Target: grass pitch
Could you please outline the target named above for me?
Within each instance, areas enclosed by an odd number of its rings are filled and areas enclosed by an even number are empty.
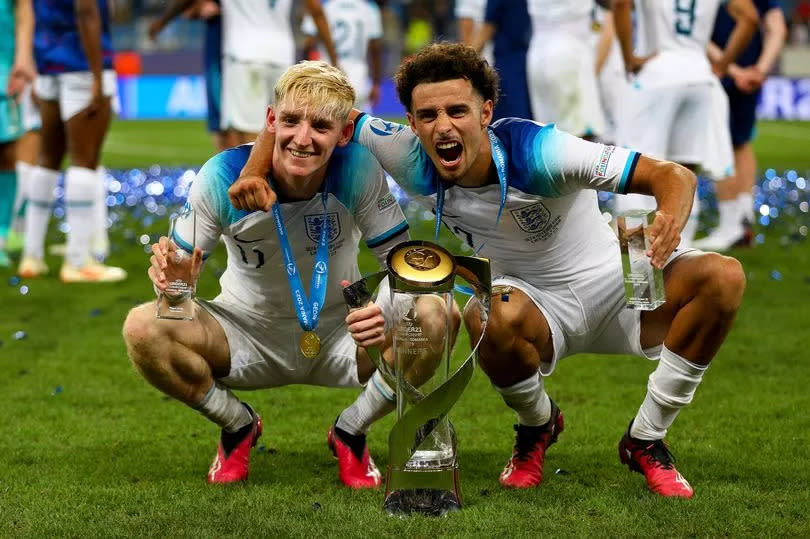
[[[250,481],[242,487],[208,487],[204,477],[215,450],[218,430],[199,415],[154,390],[134,372],[127,359],[119,330],[129,308],[153,296],[145,271],[148,259],[137,239],[141,233],[162,233],[165,222],[144,230],[133,220],[126,220],[111,231],[117,251],[109,262],[124,266],[132,277],[116,285],[61,285],[55,277],[13,284],[11,271],[0,271],[0,397],[3,411],[0,426],[0,537],[84,536],[275,537],[594,536],[809,536],[810,431],[808,382],[810,378],[810,247],[779,223],[764,230],[765,242],[753,250],[734,252],[747,269],[748,289],[733,332],[707,373],[692,405],[682,412],[668,436],[679,468],[697,490],[694,500],[666,500],[647,493],[642,476],[628,471],[618,462],[616,444],[642,401],[652,363],[634,357],[585,355],[565,359],[547,382],[547,389],[566,414],[566,430],[548,454],[543,486],[529,491],[503,491],[496,479],[511,451],[514,418],[480,371],[451,414],[459,435],[464,511],[442,519],[391,519],[381,512],[382,492],[357,492],[341,487],[325,439],[328,426],[357,392],[298,386],[242,394],[265,418],[265,433],[253,455]],[[198,122],[114,123],[104,161],[112,168],[168,164],[198,165],[211,154],[210,142]],[[758,144],[762,167],[810,169],[806,148],[810,126],[799,124],[762,124]],[[382,470],[386,463],[386,437],[394,419],[388,416],[370,431],[370,449]],[[218,289],[214,271],[225,264],[221,251],[207,264],[198,293],[211,298]],[[54,227],[48,242],[63,241]],[[58,270],[60,259],[49,257],[52,270]],[[430,238],[430,225],[416,230]],[[362,266],[370,270],[373,262],[366,256]]]

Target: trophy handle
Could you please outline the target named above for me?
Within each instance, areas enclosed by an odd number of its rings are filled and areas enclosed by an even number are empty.
[[[363,307],[372,300],[373,292],[387,275],[388,271],[381,271],[363,278],[348,286],[343,288],[344,299],[350,310]],[[397,376],[390,366],[384,360],[379,349],[375,347],[368,347],[366,350],[372,362],[380,373],[387,384],[393,388],[397,387]],[[424,394],[405,380],[402,380],[403,388],[410,402],[415,403],[424,399]]]
[[[489,259],[479,257],[461,256],[455,256],[456,268],[456,274],[461,277],[472,286],[476,297],[483,307],[480,310],[482,322],[486,322],[490,310],[491,294],[491,269]]]

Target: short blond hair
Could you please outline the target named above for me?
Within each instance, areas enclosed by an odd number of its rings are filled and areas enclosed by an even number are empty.
[[[345,124],[355,101],[355,92],[346,75],[337,68],[323,61],[302,61],[287,69],[274,87],[275,105],[279,106],[286,101],[303,106],[312,114]]]

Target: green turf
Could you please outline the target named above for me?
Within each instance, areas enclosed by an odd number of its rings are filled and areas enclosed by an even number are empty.
[[[810,315],[810,251],[806,242],[793,242],[778,228],[767,233],[765,243],[754,250],[735,252],[746,268],[748,289],[733,332],[709,370],[693,404],[681,414],[669,436],[680,469],[697,490],[691,501],[660,499],[645,491],[643,478],[619,465],[615,446],[642,399],[652,363],[637,358],[580,356],[564,360],[546,385],[565,413],[566,430],[548,454],[544,485],[531,491],[503,491],[496,479],[511,450],[513,417],[479,370],[452,415],[459,437],[465,510],[446,519],[390,519],[381,512],[382,493],[342,489],[325,442],[326,429],[339,411],[353,400],[356,392],[299,386],[241,394],[262,414],[266,424],[260,452],[254,452],[249,484],[231,489],[206,486],[205,473],[213,456],[218,430],[196,413],[156,392],[137,375],[126,358],[119,330],[129,308],[153,295],[145,273],[147,257],[137,239],[124,240],[123,229],[152,233],[163,231],[164,223],[143,231],[129,220],[112,231],[117,250],[110,261],[128,269],[132,278],[117,285],[62,285],[53,277],[27,282],[28,294],[6,283],[12,273],[0,269],[0,397],[3,411],[0,426],[0,537],[30,536],[337,537],[722,536],[809,536],[810,392],[810,354],[807,350]],[[115,123],[109,140],[149,149],[161,137],[177,153],[142,153],[132,157],[107,151],[105,160],[111,167],[159,163],[194,164],[204,159],[211,147],[199,123]],[[806,149],[802,142],[770,141],[761,128],[758,148],[779,148],[778,158],[763,154],[762,162],[781,163],[780,169],[803,167]],[[386,436],[393,418],[387,417],[370,432],[370,449],[382,469],[386,463]],[[209,298],[218,290],[214,270],[225,262],[219,251],[207,265],[198,293]],[[14,340],[15,331],[27,331],[26,339]],[[61,241],[61,235],[52,230],[49,242]],[[51,268],[58,269],[59,259],[48,257]],[[429,237],[430,225],[415,227]],[[810,125],[791,125],[810,134]],[[783,275],[780,281],[770,277],[775,269]],[[362,265],[368,270],[372,263],[366,254]]]

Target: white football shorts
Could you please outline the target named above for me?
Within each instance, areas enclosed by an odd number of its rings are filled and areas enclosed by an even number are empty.
[[[621,260],[618,256],[613,259],[613,263],[599,272],[565,286],[538,288],[521,279],[507,275],[494,277],[492,285],[506,285],[519,289],[529,296],[547,320],[551,331],[554,349],[554,355],[550,363],[540,363],[540,375],[547,376],[552,373],[558,361],[565,357],[581,353],[608,354],[628,354],[654,360],[658,358],[663,344],[643,350],[640,341],[640,311],[626,308]],[[684,254],[700,252],[694,249],[676,249],[668,259],[667,264]]]
[[[682,164],[699,165],[704,162],[708,143],[707,122],[711,107],[710,83],[703,83],[650,87],[645,87],[640,76],[631,86],[619,121],[617,133],[617,142],[623,146],[631,148],[654,158],[670,160]]]
[[[59,101],[60,115],[63,122],[68,120],[87,107],[91,100],[92,85],[93,79],[92,73],[88,71],[70,72],[53,75],[38,75],[34,82],[34,92],[40,99],[48,101]],[[102,74],[102,87],[103,95],[117,101],[117,78],[114,70],[104,70]]]
[[[247,133],[258,133],[264,129],[266,107],[274,101],[274,89],[275,85],[288,66],[239,61],[225,56],[223,60],[222,73],[223,80],[222,89],[222,111],[221,128],[226,129],[234,129]]]
[[[711,110],[709,116],[707,154],[702,166],[703,173],[715,181],[720,181],[734,175],[734,151],[731,138],[729,115],[729,102],[728,97],[720,82],[717,78],[713,78],[710,90],[711,98]]]
[[[540,45],[530,47],[527,56],[527,78],[533,119],[541,123],[554,123],[560,129],[577,136],[591,135],[596,136],[604,134],[605,124],[594,68],[594,51],[589,47],[589,43],[572,36],[564,36],[556,34],[539,39]]]

